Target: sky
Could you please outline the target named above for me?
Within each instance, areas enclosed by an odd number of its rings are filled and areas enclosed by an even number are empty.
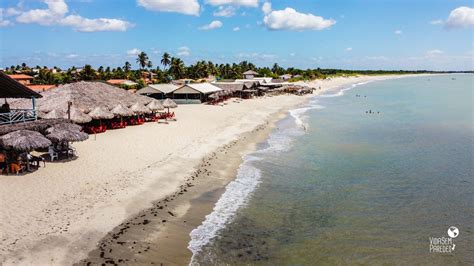
[[[472,1],[457,0],[267,0],[68,0],[0,0],[0,68],[23,63],[33,66],[57,66],[63,68],[85,65],[118,67],[128,61],[136,66],[136,54],[143,51],[148,54],[155,67],[159,65],[163,52],[182,58],[187,65],[200,60],[210,60],[216,63],[231,63],[246,60],[261,66],[270,66],[276,63],[284,67],[309,68],[318,68],[408,70],[422,69],[435,70],[474,70],[474,10]]]

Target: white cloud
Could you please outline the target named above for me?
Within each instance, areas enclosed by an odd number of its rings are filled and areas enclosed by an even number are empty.
[[[107,18],[99,18],[93,19],[85,18],[79,15],[73,15],[65,16],[69,11],[67,5],[64,0],[44,0],[44,3],[49,7],[46,9],[34,9],[27,11],[21,11],[14,9],[10,9],[9,14],[13,15],[17,14],[16,20],[21,23],[34,23],[46,26],[54,25],[69,26],[73,27],[75,30],[83,32],[110,31],[125,31],[134,25],[124,20]]]
[[[5,12],[3,8],[0,8],[0,27],[4,27],[13,25],[13,23],[11,21],[4,19],[4,14]]]
[[[117,19],[101,18],[96,19],[92,19],[84,18],[78,15],[70,15],[60,20],[60,25],[71,26],[78,31],[85,32],[110,31],[125,31],[132,26],[129,22]]]
[[[177,55],[180,56],[186,57],[190,55],[191,51],[189,47],[184,46],[179,48],[178,49]]]
[[[220,28],[224,25],[223,24],[221,21],[215,20],[216,21],[212,21],[210,24],[204,25],[198,28],[201,30],[211,30],[215,29]]]
[[[449,28],[463,28],[474,27],[474,8],[466,7],[459,7],[453,10],[452,10],[446,22],[446,26]]]
[[[235,15],[235,11],[236,11],[235,7],[231,6],[223,7],[225,6],[219,6],[218,10],[213,13],[214,16],[223,17],[231,17]]]
[[[149,10],[155,11],[166,12],[171,12],[180,13],[188,15],[199,15],[200,9],[200,3],[196,0],[137,0],[137,4]]]
[[[136,48],[134,48],[132,49],[127,51],[127,55],[130,56],[136,56],[142,52],[142,51]]]
[[[349,52],[353,50],[353,48],[351,47],[349,47],[344,50]]]
[[[275,10],[265,15],[264,20],[264,24],[271,30],[294,30],[298,31],[309,30],[322,30],[330,27],[336,23],[336,21],[332,19],[325,19],[322,17],[311,14],[310,13],[306,14],[297,12],[294,8],[287,8],[283,10]]]
[[[402,35],[403,34],[402,30],[396,30],[394,33],[397,35]]]
[[[436,49],[432,50],[430,50],[426,52],[426,56],[429,57],[435,57],[443,54],[443,51]]]
[[[429,22],[430,24],[435,25],[439,25],[444,23],[443,20],[433,20]]]
[[[275,60],[277,56],[272,54],[264,54],[253,52],[255,53],[239,53],[235,55],[235,59],[236,58],[240,60],[252,60],[267,61],[267,62]]]
[[[266,16],[268,14],[272,11],[272,6],[270,2],[265,2],[262,6],[262,10]]]
[[[258,7],[258,4],[259,0],[206,0],[206,3],[214,6],[225,5],[245,6],[248,7]]]
[[[233,29],[234,33],[236,31],[240,31],[240,27],[234,27]]]
[[[77,58],[80,56],[76,54],[68,54],[66,57],[66,58],[71,59]]]

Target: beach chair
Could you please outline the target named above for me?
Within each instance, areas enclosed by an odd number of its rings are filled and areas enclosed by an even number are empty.
[[[59,159],[59,155],[57,151],[51,146],[48,147],[48,151],[50,158],[51,163],[53,160],[54,162],[54,159],[58,160]]]

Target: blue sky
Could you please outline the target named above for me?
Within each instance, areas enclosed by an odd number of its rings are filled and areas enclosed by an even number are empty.
[[[21,64],[68,67],[73,65],[80,66],[89,63],[95,66],[122,66],[126,60],[134,64],[137,51],[147,52],[155,66],[159,63],[161,54],[165,51],[181,58],[188,64],[200,60],[211,60],[217,63],[237,62],[248,60],[260,66],[269,66],[276,62],[285,67],[311,68],[386,69],[473,70],[473,46],[474,12],[472,1],[452,0],[346,0],[303,0],[297,1],[275,0],[143,0],[33,0],[15,1],[5,0],[0,2],[0,67]]]

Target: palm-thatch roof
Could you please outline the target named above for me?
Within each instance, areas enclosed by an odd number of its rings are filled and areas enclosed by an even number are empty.
[[[165,108],[176,108],[177,106],[177,104],[172,100],[168,98],[164,100],[162,104]]]
[[[53,131],[60,130],[80,131],[82,130],[82,127],[78,125],[70,123],[62,123],[51,126],[44,131],[46,133],[44,134],[49,134],[53,132]]]
[[[97,107],[87,114],[93,119],[112,119],[115,115],[105,107]]]
[[[0,142],[2,146],[9,149],[13,149],[19,151],[29,151],[41,148],[46,148],[52,144],[50,140],[46,138],[40,133],[36,131],[26,130],[18,130],[4,135],[0,138]]]
[[[121,104],[116,105],[111,111],[114,115],[121,116],[130,116],[134,114],[130,109],[126,107]]]
[[[29,130],[41,132],[44,132],[46,129],[59,124],[66,124],[71,121],[62,118],[60,119],[52,119],[32,121],[23,123],[19,123],[10,125],[0,125],[0,136],[3,135],[8,134],[8,133],[20,130]]]
[[[68,106],[68,102],[71,102],[73,106],[77,108],[83,113],[87,113],[99,106],[104,106],[109,110],[115,107],[116,105],[121,104],[127,107],[131,106],[137,102],[146,105],[154,99],[148,97],[131,93],[123,89],[101,82],[86,82],[82,81],[74,83],[62,85],[53,90],[49,90],[42,93],[43,98],[39,99],[37,102],[38,110],[44,112],[49,112],[56,109],[60,109],[66,111]],[[11,102],[11,107],[21,109],[25,108],[31,105],[31,102],[23,100],[16,100]]]
[[[70,115],[66,114],[66,117],[72,121],[72,122],[81,124],[90,122],[92,119],[90,116],[84,113],[79,109],[73,106],[70,109],[69,114]]]
[[[161,102],[157,100],[154,100],[148,104],[147,107],[151,110],[153,111],[162,110],[164,109],[164,107],[161,103]]]
[[[56,109],[47,113],[43,113],[39,114],[41,119],[51,119],[66,118],[67,116],[66,112],[60,109]]]
[[[151,110],[147,107],[145,105],[138,103],[136,103],[130,107],[130,110],[134,112],[136,114],[152,113],[151,112]]]
[[[71,142],[75,142],[87,140],[89,136],[87,133],[82,132],[75,130],[63,130],[55,129],[57,130],[53,130],[47,135],[46,136],[47,138],[54,142],[65,142],[63,141]]]

